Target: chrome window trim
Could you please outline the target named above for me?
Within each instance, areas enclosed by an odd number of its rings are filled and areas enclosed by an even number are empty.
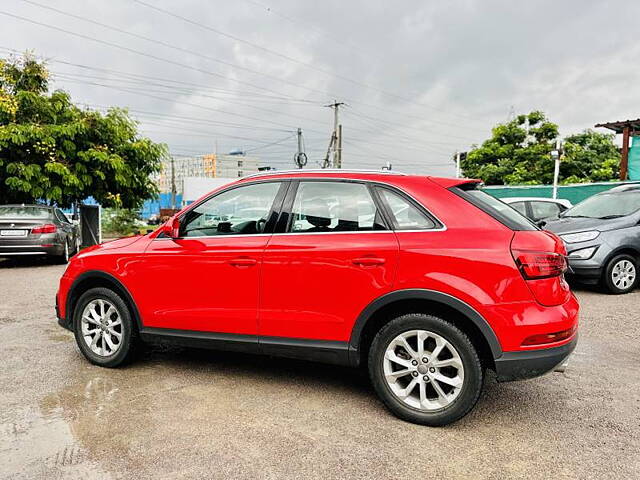
[[[447,230],[446,224],[436,215],[419,201],[399,187],[395,185],[377,180],[357,179],[334,177],[282,177],[284,178],[260,179],[254,182],[246,182],[234,183],[208,196],[192,208],[205,202],[214,197],[227,191],[238,187],[270,182],[279,182],[295,180],[301,180],[344,181],[383,186],[399,192],[406,196],[419,205],[443,227],[432,229],[408,230],[395,230],[392,228],[388,230],[342,231],[332,232],[284,232],[261,234],[242,234],[220,235],[203,236],[181,237],[175,240],[206,238],[230,238],[245,237],[294,235],[359,234],[382,233],[429,233],[442,232]],[[174,240],[169,237],[156,237],[151,240]],[[330,169],[324,169],[319,171],[325,172]],[[346,171],[339,169],[335,169],[338,171]],[[293,170],[293,172],[299,172],[299,170]],[[185,211],[181,216],[187,212]]]

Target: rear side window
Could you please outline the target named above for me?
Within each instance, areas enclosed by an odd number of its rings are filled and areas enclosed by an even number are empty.
[[[509,205],[516,210],[523,216],[527,216],[526,209],[526,204],[523,202],[517,202],[509,204]]]
[[[465,184],[451,188],[450,191],[461,197],[512,230],[519,231],[525,231],[538,230],[537,226],[513,208],[478,188],[478,184],[472,183],[470,184]]]
[[[366,186],[358,183],[342,182],[308,182],[304,181],[299,183],[293,206],[293,216],[289,231],[295,233],[346,232],[380,230],[385,229],[384,223]]]
[[[428,217],[414,205],[400,195],[385,188],[378,189],[386,204],[393,221],[395,230],[430,230],[438,227],[435,221]]]

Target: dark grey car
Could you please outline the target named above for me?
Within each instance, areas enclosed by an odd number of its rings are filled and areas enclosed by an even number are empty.
[[[67,262],[70,256],[78,251],[80,244],[80,236],[78,226],[68,220],[64,213],[58,208],[42,205],[0,205],[0,257],[31,256],[50,256],[63,263]]]
[[[600,283],[608,292],[617,294],[630,292],[636,287],[638,280],[640,257],[640,184],[626,184],[590,197],[572,208],[562,213],[558,218],[546,221],[542,227],[559,235],[567,247],[569,263],[574,276],[577,280],[587,283]]]

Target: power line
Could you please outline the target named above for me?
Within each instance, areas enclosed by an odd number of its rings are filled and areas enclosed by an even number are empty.
[[[432,106],[414,100],[382,89],[321,68],[314,64],[291,57],[288,55],[278,52],[228,33],[222,31],[157,6],[148,3],[142,0],[131,0],[146,7],[160,12],[188,23],[241,43],[252,46],[252,47],[306,67],[327,75],[332,76],[356,85],[362,87],[370,89],[391,97],[419,105],[454,116],[470,118],[475,120],[475,117],[457,114]]]

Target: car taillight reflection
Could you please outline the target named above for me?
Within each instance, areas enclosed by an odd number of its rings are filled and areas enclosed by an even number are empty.
[[[35,227],[31,230],[32,234],[43,234],[56,233],[57,229],[56,225],[52,224],[46,224],[36,227]]]

